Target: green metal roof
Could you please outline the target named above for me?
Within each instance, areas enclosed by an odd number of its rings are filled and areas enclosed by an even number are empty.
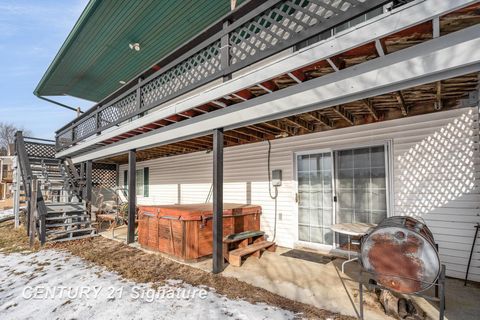
[[[124,0],[91,0],[88,4],[35,90],[35,95],[44,96],[69,95],[93,101],[101,100],[122,86],[118,81],[128,81],[153,65],[190,39],[221,18],[230,11],[230,0],[146,0],[139,1]],[[139,43],[142,48],[139,52],[129,49],[129,43]]]

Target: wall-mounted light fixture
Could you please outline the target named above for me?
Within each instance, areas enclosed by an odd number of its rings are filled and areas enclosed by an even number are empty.
[[[136,52],[140,51],[141,47],[140,49],[140,44],[138,43],[130,43],[129,46],[130,49],[133,50],[138,51]]]

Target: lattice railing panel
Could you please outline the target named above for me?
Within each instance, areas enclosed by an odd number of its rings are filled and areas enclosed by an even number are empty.
[[[55,158],[55,145],[51,144],[45,144],[26,141],[25,142],[25,148],[27,156],[27,157],[32,158],[32,157],[41,158]]]
[[[188,56],[179,58],[172,63],[172,67],[168,66],[157,72],[154,77],[128,89],[124,97],[111,104],[97,105],[94,110],[76,120],[57,135],[57,146],[62,149],[112,126],[117,125],[165,102],[222,76],[231,74],[276,53],[280,52],[298,43],[339,25],[388,2],[379,0],[282,0],[270,2],[261,2],[258,8],[249,12],[243,17],[224,27],[223,33],[212,34],[210,40],[203,40]],[[138,91],[141,97],[136,97]]]
[[[218,74],[221,70],[220,39],[211,45],[205,48],[156,78],[147,83],[143,86],[141,91],[142,97],[142,106],[146,106],[161,102],[179,91],[187,89],[199,82],[214,76]]]
[[[71,145],[73,141],[72,136],[72,129],[70,129],[63,132],[59,135],[58,135],[56,140],[58,147],[63,147]]]
[[[94,186],[100,186],[108,188],[112,188],[116,187],[117,183],[117,168],[115,164],[93,163],[92,170],[92,182]]]
[[[354,4],[364,2],[367,0],[289,0],[280,3],[236,29],[230,33],[230,45],[231,65],[241,62],[258,53],[272,48],[287,40],[291,39],[297,34],[345,12]]]
[[[123,119],[135,112],[137,108],[136,103],[136,96],[137,96],[136,92],[132,92],[132,93],[128,95],[122,99],[108,107],[107,107],[100,112],[99,117],[100,127],[102,128],[108,126],[113,123],[115,123],[119,120]]]
[[[78,124],[77,125],[74,129],[74,135],[75,139],[81,139],[90,135],[95,132],[96,128],[96,116],[94,115],[87,118]]]

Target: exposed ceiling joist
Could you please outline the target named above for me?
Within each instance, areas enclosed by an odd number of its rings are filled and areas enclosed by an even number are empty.
[[[379,56],[381,57],[385,56],[386,52],[385,47],[381,40],[379,39],[375,39],[375,47]]]
[[[287,74],[288,76],[298,83],[301,83],[305,81],[306,79],[306,77],[304,73],[298,70],[294,70],[296,71],[288,72]]]
[[[432,32],[433,38],[438,38],[440,35],[440,19],[437,15],[432,21],[432,28],[433,28]]]
[[[333,70],[337,72],[340,70],[338,66],[333,62],[331,58],[327,58],[326,60]]]
[[[379,116],[377,111],[375,109],[373,105],[373,103],[371,99],[363,99],[361,101],[369,112],[370,112],[371,116],[377,121],[379,120]]]
[[[354,116],[349,112],[342,106],[336,106],[332,108],[333,111],[343,119],[351,125],[354,125]]]
[[[222,108],[223,108],[227,107],[227,104],[223,102],[217,100],[214,100],[210,102]]]
[[[276,84],[272,81],[267,81],[258,84],[256,85],[265,91],[269,93],[271,93],[277,90],[278,90],[278,88]]]
[[[235,129],[236,131],[249,136],[257,140],[260,139],[265,139],[265,138],[269,139],[273,138],[273,135],[267,133],[263,133],[253,129],[254,128],[248,127],[243,127],[245,128],[241,128]]]
[[[315,129],[313,125],[303,119],[298,116],[291,116],[283,119],[288,123],[292,124],[292,125],[297,127],[308,131],[309,132],[313,132]]]
[[[231,131],[227,131],[223,134],[227,137],[233,138],[239,140],[237,141],[250,142],[253,140],[251,136],[246,135],[236,130],[229,130]]]
[[[407,116],[408,114],[408,110],[405,101],[402,91],[396,91],[395,94],[395,96],[399,105],[400,108],[403,116]]]
[[[437,81],[436,84],[436,97],[435,108],[436,110],[440,110],[443,108],[442,95],[442,85],[441,81]]]
[[[240,91],[232,94],[232,96],[234,96],[241,100],[246,101],[250,99],[254,98],[254,96],[250,91],[245,89],[245,90]]]
[[[314,111],[314,112],[307,113],[319,123],[329,128],[333,128],[334,124],[333,123],[327,116],[323,115],[319,112],[318,111]]]

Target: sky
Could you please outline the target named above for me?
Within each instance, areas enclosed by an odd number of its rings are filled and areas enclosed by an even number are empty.
[[[89,0],[0,0],[0,122],[12,123],[19,127],[29,130],[34,137],[54,139],[54,132],[70,121],[76,116],[75,112],[60,107],[35,97],[33,91],[71,30]],[[69,97],[52,97],[56,100],[75,107],[81,107],[83,111],[94,104],[91,102]]]

